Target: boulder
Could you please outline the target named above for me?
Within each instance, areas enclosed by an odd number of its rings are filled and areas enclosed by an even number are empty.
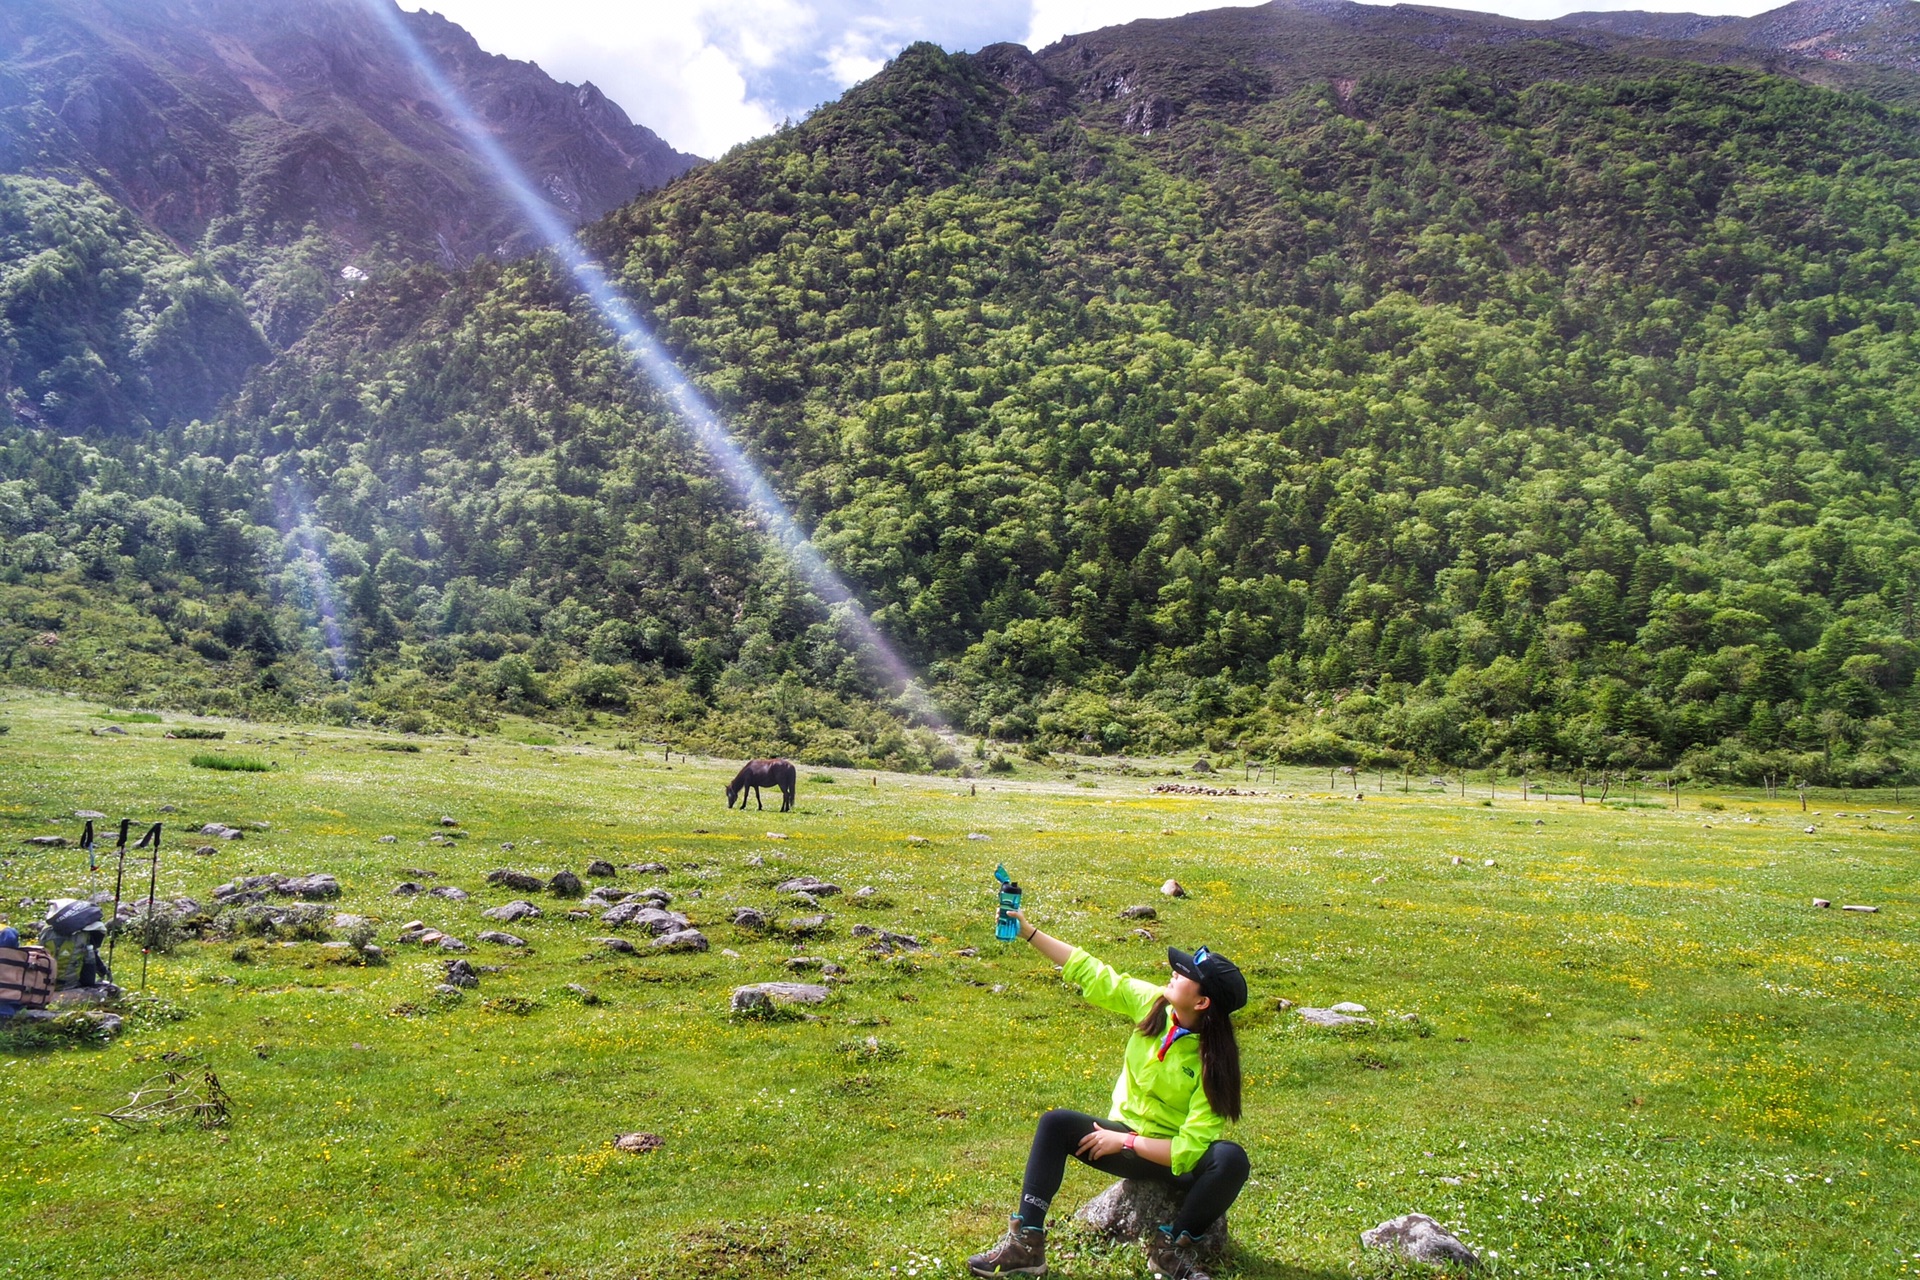
[[[204,825],[199,830],[198,834],[215,837],[219,839],[234,840],[241,839],[245,836],[242,830],[217,822],[212,822]]]
[[[803,875],[782,882],[776,886],[776,891],[787,893],[804,893],[816,898],[838,895],[843,891],[839,886],[822,881],[810,875]]]
[[[524,947],[528,944],[522,939],[514,935],[495,930],[485,930],[476,935],[478,941],[500,946],[513,947]]]
[[[471,963],[464,959],[454,959],[446,963],[445,983],[460,988],[473,988],[479,986],[479,977]]]
[[[613,864],[603,858],[590,861],[586,869],[586,874],[596,878],[612,878],[616,876],[617,872]]]
[[[686,929],[690,922],[685,915],[660,909],[642,899],[623,903],[604,912],[600,918],[602,923],[617,927],[629,925],[659,935]]]
[[[1157,919],[1157,910],[1153,906],[1143,904],[1126,907],[1119,913],[1120,919],[1137,920],[1150,920]]]
[[[547,886],[547,880],[525,872],[502,868],[491,871],[486,877],[486,883],[503,887],[519,892],[539,892]]]
[[[501,906],[482,912],[484,917],[507,923],[515,922],[523,919],[538,918],[542,915],[541,909],[533,904],[524,900],[515,900]]]
[[[635,953],[635,946],[630,940],[618,937],[599,937],[591,940],[612,951],[629,954]]]
[[[1124,1179],[1111,1184],[1077,1211],[1074,1219],[1113,1240],[1124,1242],[1139,1241],[1161,1224],[1174,1220],[1182,1201],[1164,1184],[1145,1180]],[[1227,1219],[1223,1216],[1215,1221],[1198,1240],[1196,1252],[1199,1261],[1210,1262],[1222,1257],[1229,1243]]]
[[[636,864],[629,864],[627,869],[643,874],[666,874],[670,870],[665,864],[657,862],[648,862]]]
[[[1169,879],[1160,887],[1163,895],[1172,898],[1182,898],[1187,896],[1187,891],[1177,880]]]
[[[466,943],[459,939],[451,936],[442,935],[435,945],[441,950],[451,952],[465,952],[469,949]]]
[[[406,881],[396,886],[391,892],[391,896],[414,896],[423,892],[423,887],[416,882]]]
[[[732,992],[731,1011],[735,1013],[762,1011],[778,1006],[799,1004],[813,1005],[822,1003],[831,997],[831,988],[822,985],[784,982],[770,982],[739,987]]]
[[[613,1143],[616,1150],[627,1153],[639,1154],[657,1150],[664,1146],[664,1140],[657,1134],[644,1132],[618,1134]]]
[[[1363,1005],[1353,1002],[1340,1002],[1329,1006],[1333,1012],[1351,1015],[1362,1015],[1367,1013],[1368,1009]]]
[[[1361,1243],[1366,1247],[1393,1251],[1415,1261],[1426,1263],[1458,1263],[1470,1266],[1478,1265],[1479,1259],[1472,1251],[1431,1217],[1415,1212],[1387,1221],[1361,1234]]]
[[[742,907],[733,912],[732,923],[737,927],[758,930],[767,928],[769,923],[768,917],[762,912],[752,907]]]
[[[444,886],[436,886],[426,891],[428,895],[453,901],[467,901],[471,895],[465,890],[455,886],[446,885]]]
[[[1363,1025],[1370,1026],[1374,1025],[1374,1021],[1370,1018],[1354,1016],[1329,1009],[1309,1007],[1301,1007],[1296,1011],[1304,1021],[1313,1025],[1332,1028]]]
[[[677,952],[683,951],[704,952],[711,948],[708,940],[698,929],[684,928],[679,930],[667,933],[655,938],[652,944],[652,949]]]
[[[579,898],[584,892],[584,886],[579,877],[569,870],[562,870],[553,876],[548,882],[546,887],[548,891],[556,896],[568,898]]]
[[[824,932],[828,927],[830,917],[824,914],[818,914],[791,918],[783,922],[780,927],[785,932],[794,937],[808,937]]]
[[[287,878],[276,892],[304,899],[323,899],[340,897],[341,889],[337,880],[333,875],[319,873]]]

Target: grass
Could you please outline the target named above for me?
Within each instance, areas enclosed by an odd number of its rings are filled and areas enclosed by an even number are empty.
[[[1408,1210],[1433,1214],[1483,1251],[1489,1275],[1856,1277],[1920,1272],[1912,1208],[1920,1199],[1912,824],[1884,796],[1812,803],[1715,792],[1722,809],[1603,806],[1433,791],[1334,797],[1310,770],[1259,784],[1256,799],[1168,796],[1079,760],[1074,782],[1039,767],[970,782],[832,770],[838,786],[803,782],[794,812],[723,810],[721,788],[738,761],[660,760],[608,748],[424,737],[419,755],[386,754],[373,733],[245,726],[234,737],[281,762],[270,789],[188,765],[155,729],[96,739],[77,701],[10,695],[0,756],[0,909],[112,885],[74,850],[25,848],[27,836],[72,833],[76,807],[168,822],[158,892],[199,898],[242,873],[329,871],[344,885],[339,909],[375,918],[389,963],[362,968],[318,942],[196,941],[149,960],[149,1001],[112,1045],[0,1042],[0,1278],[76,1271],[108,1255],[124,1277],[323,1276],[954,1276],[1010,1211],[1034,1115],[1049,1105],[1103,1108],[1125,1030],[1083,1004],[1028,950],[992,942],[991,868],[1004,860],[1040,924],[1144,975],[1160,971],[1162,943],[1214,945],[1246,967],[1255,998],[1240,1020],[1254,1179],[1232,1215],[1239,1253],[1221,1275],[1316,1280],[1386,1272],[1358,1248],[1359,1231]],[[626,956],[593,942],[610,931],[560,899],[486,886],[490,868],[581,872],[595,858],[671,869],[617,878],[628,889],[661,884],[714,942],[706,954]],[[236,1107],[228,1129],[125,1133],[100,1117],[145,1078],[183,1061],[215,1069]],[[773,885],[801,872],[880,891],[881,907],[831,898],[832,932],[800,944],[733,928],[735,906],[783,909]],[[851,978],[813,1020],[729,1017],[733,986],[790,976],[782,961],[801,952],[846,964]],[[468,940],[481,985],[457,997],[437,994],[441,957],[394,942],[414,917]],[[1138,1255],[1056,1231],[1050,1262],[1066,1277],[1140,1276]],[[1276,1006],[1364,1003],[1379,1025],[1359,1033],[1315,1030]],[[925,952],[874,956],[850,930],[861,921],[919,937]],[[217,820],[249,831],[202,857],[171,834]],[[498,927],[479,912],[520,895],[540,901],[543,917]],[[1133,940],[1118,911],[1148,901],[1160,908],[1156,943]],[[464,887],[472,900],[389,896],[401,880]],[[627,1156],[610,1139],[635,1129],[661,1134],[662,1150]],[[1076,1167],[1060,1197],[1064,1212],[1103,1184]],[[524,951],[476,942],[488,926],[525,938]],[[1160,898],[1169,875],[1193,896]]]

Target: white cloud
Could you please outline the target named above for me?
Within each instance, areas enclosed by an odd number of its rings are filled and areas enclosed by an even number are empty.
[[[1209,3],[1196,3],[1192,0],[1033,0],[1031,22],[1022,42],[1036,51],[1068,34],[1077,34],[1148,18],[1166,18],[1203,10],[1227,7],[1247,7],[1265,0],[1213,0]]]

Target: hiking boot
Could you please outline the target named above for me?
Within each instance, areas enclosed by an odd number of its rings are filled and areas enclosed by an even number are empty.
[[[1045,1261],[1045,1234],[1042,1228],[1024,1226],[1017,1217],[1011,1221],[1006,1237],[994,1249],[969,1257],[967,1266],[972,1275],[979,1277],[994,1277],[1014,1275],[1045,1276],[1047,1269]]]
[[[1157,1228],[1148,1234],[1146,1253],[1149,1270],[1160,1280],[1212,1280],[1209,1274],[1197,1261],[1199,1242],[1183,1231],[1177,1239],[1162,1228]]]

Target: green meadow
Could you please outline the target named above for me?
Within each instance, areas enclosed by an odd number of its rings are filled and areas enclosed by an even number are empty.
[[[727,763],[530,723],[474,740],[150,716],[54,696],[7,693],[0,708],[0,912],[22,923],[48,898],[113,888],[78,850],[26,846],[33,835],[79,835],[75,809],[166,823],[158,893],[210,903],[213,887],[243,874],[330,872],[345,890],[332,907],[374,919],[386,962],[365,967],[323,939],[207,937],[153,956],[121,1037],[103,1045],[0,1031],[0,1277],[333,1277],[952,1276],[1005,1225],[1036,1113],[1058,1104],[1103,1112],[1127,1027],[1083,1004],[1029,948],[992,941],[991,871],[1001,861],[1022,882],[1033,921],[1143,976],[1164,971],[1164,946],[1207,944],[1238,959],[1254,990],[1240,1024],[1254,1180],[1231,1216],[1237,1251],[1220,1275],[1319,1280],[1392,1271],[1359,1247],[1360,1231],[1409,1210],[1430,1213],[1475,1246],[1492,1276],[1920,1276],[1920,1026],[1916,1026],[1916,831],[1910,794],[1817,792],[1807,801],[1734,792],[1521,800],[1517,785],[1364,779],[1362,801],[1313,770],[1258,781],[1253,798],[1154,795],[1174,761],[1086,761],[971,779],[802,768],[795,812],[724,810]],[[619,872],[621,888],[662,887],[713,943],[706,954],[649,954],[646,935],[568,916],[569,901],[487,886],[491,868],[582,874],[591,860],[666,864],[666,873]],[[168,1068],[215,1072],[233,1101],[228,1125],[125,1129],[102,1116]],[[847,973],[814,1016],[745,1021],[728,1013],[734,986],[786,978],[794,955],[825,957]],[[825,935],[801,941],[730,924],[738,906],[797,916],[773,885],[804,873],[841,885]],[[1049,1250],[1057,1275],[1143,1276],[1139,1255],[1059,1228]],[[458,996],[435,995],[447,957],[395,940],[413,918],[467,941],[481,982]],[[1335,1031],[1308,1026],[1287,1005],[1364,1004],[1375,1026]],[[924,949],[875,955],[859,923],[915,937]],[[541,905],[541,918],[500,925],[479,913],[519,896]],[[1064,1214],[1106,1182],[1075,1167],[1057,1205]],[[401,881],[465,888],[471,900],[391,896]],[[659,1150],[627,1155],[611,1139],[632,1130],[660,1135]],[[137,987],[141,956],[120,945],[116,977]],[[236,842],[189,834],[211,821],[245,829]],[[476,942],[487,927],[519,935],[524,949]],[[1154,905],[1148,942],[1121,910]],[[266,767],[204,767],[195,758],[224,755]],[[594,941],[617,932],[638,944],[629,955]],[[165,737],[183,727],[225,731],[224,739]]]

